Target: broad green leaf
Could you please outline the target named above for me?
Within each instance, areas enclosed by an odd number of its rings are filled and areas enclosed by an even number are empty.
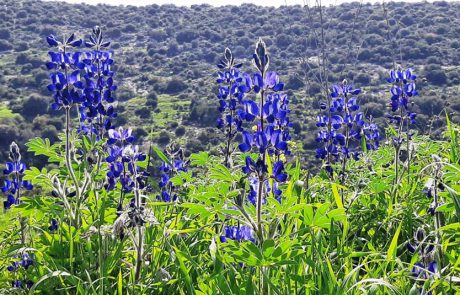
[[[152,148],[159,158],[164,162],[171,166],[172,165],[169,159],[157,146],[153,145]]]
[[[332,190],[334,198],[338,208],[341,209],[345,208],[343,206],[342,199],[340,195],[337,186],[338,188],[338,185],[334,183],[331,183]]]
[[[402,227],[402,221],[401,221],[393,237],[387,252],[387,261],[389,262],[395,260],[396,256],[399,235]]]
[[[269,239],[271,240],[266,240],[264,241],[262,246],[263,256],[266,258],[270,258],[271,254],[274,252],[274,248],[275,244],[274,240]]]
[[[197,154],[193,154],[190,156],[191,164],[195,166],[206,166],[209,162],[209,153],[207,152],[200,152]]]
[[[121,270],[120,268],[118,275],[118,280],[117,285],[118,295],[122,295],[123,291],[122,293],[123,287],[123,279]]]

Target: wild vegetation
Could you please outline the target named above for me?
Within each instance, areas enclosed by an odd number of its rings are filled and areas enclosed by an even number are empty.
[[[130,7],[91,6],[41,2],[24,2],[30,6],[4,5],[15,12],[2,15],[14,20],[12,29],[4,30],[4,66],[6,104],[0,110],[6,133],[15,124],[5,152],[3,206],[0,216],[0,293],[11,294],[458,294],[460,290],[460,161],[459,128],[454,104],[434,102],[431,114],[422,107],[430,95],[441,92],[451,103],[454,80],[450,75],[443,87],[435,80],[449,68],[429,68],[417,54],[416,46],[406,50],[404,42],[419,30],[427,30],[419,21],[406,18],[425,6],[452,22],[458,21],[444,12],[458,5],[441,2],[416,6],[398,3],[382,7],[382,20],[372,13],[366,28],[356,24],[370,5],[349,4],[353,9],[338,13],[339,7],[282,7],[278,9],[250,6],[215,8],[208,6],[185,8],[152,6],[145,9]],[[171,25],[180,20],[193,20],[204,29],[170,31],[144,52],[140,33],[149,26]],[[27,48],[36,41],[24,37],[22,60],[37,59],[31,68],[11,64],[24,27],[18,29],[17,23],[30,18],[41,39],[36,52]],[[354,35],[363,29],[371,30],[373,23],[381,23],[388,41],[376,47],[367,39],[356,52]],[[299,25],[297,37],[279,41],[292,34],[277,33],[278,15],[291,20],[290,30],[309,15],[309,23]],[[231,25],[240,19],[275,20],[255,32]],[[35,25],[41,9],[47,10],[47,21],[53,30],[45,32]],[[446,26],[438,45],[426,50],[443,50],[455,28]],[[381,50],[385,44],[391,44],[400,51],[365,57],[362,52]],[[159,52],[174,37],[180,53]],[[207,49],[199,42],[205,29],[215,39]],[[214,60],[212,81],[198,73]],[[213,26],[202,16],[210,14],[229,30]],[[199,54],[223,47],[219,54],[206,61]],[[21,77],[37,78],[37,84],[13,85]],[[242,43],[231,44],[247,36],[254,45],[249,53]],[[444,55],[442,63],[455,64],[454,52]],[[351,33],[330,29],[343,24],[351,25]],[[401,24],[416,27],[403,38]],[[93,28],[83,31],[75,24],[79,21]],[[26,100],[10,96],[13,90],[22,96],[31,95]],[[124,22],[132,17],[138,20],[137,26]],[[301,136],[312,132],[313,144]],[[106,33],[98,22],[105,22],[109,28]],[[72,13],[73,9],[85,11],[84,16]],[[15,142],[31,137],[24,146]],[[160,78],[155,75],[176,69]],[[59,11],[74,15],[66,19]],[[138,21],[151,14],[147,23]],[[384,102],[370,100],[381,96]],[[379,88],[381,95],[370,95]]]

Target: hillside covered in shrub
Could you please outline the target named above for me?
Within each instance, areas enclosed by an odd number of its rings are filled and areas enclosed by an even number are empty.
[[[111,49],[116,50],[117,79],[120,87],[117,95],[119,116],[116,123],[132,126],[138,136],[146,142],[150,139],[163,146],[176,138],[190,153],[214,146],[221,140],[215,135],[214,129],[218,115],[216,103],[215,65],[226,47],[232,48],[235,58],[246,60],[252,57],[254,40],[261,36],[270,48],[275,67],[282,69],[279,73],[287,83],[293,107],[294,137],[299,143],[298,150],[311,150],[315,148],[314,133],[317,101],[320,94],[320,84],[317,78],[321,51],[321,28],[324,28],[330,83],[337,83],[345,79],[364,90],[360,100],[367,114],[381,119],[388,111],[385,87],[386,69],[393,67],[394,61],[404,67],[413,67],[419,74],[418,88],[423,88],[423,95],[414,102],[414,108],[419,114],[417,126],[427,133],[434,133],[442,122],[437,116],[446,105],[456,121],[460,105],[458,96],[460,49],[460,3],[436,2],[374,4],[349,3],[325,8],[322,16],[318,9],[298,6],[262,7],[251,5],[216,7],[205,5],[185,7],[149,5],[144,7],[73,4],[51,2],[6,0],[0,8],[0,149],[4,151],[13,138],[23,144],[27,139],[42,135],[56,141],[58,132],[63,129],[61,116],[49,111],[48,75],[43,62],[45,54],[41,49],[46,43],[44,37],[52,33],[58,36],[66,32],[85,32],[96,24],[102,27],[106,38],[113,40]]]

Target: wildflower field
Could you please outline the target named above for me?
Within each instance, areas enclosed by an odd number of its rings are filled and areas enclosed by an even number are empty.
[[[246,59],[238,60],[229,48],[223,47],[220,61],[213,70],[216,91],[208,104],[217,106],[219,114],[215,129],[221,139],[217,150],[190,153],[177,141],[161,146],[151,142],[138,142],[130,126],[117,125],[117,69],[117,53],[98,25],[83,39],[87,32],[43,36],[43,51],[49,54],[43,62],[49,73],[50,110],[63,113],[62,131],[56,141],[43,137],[32,138],[23,148],[14,142],[10,144],[8,161],[3,165],[3,207],[0,216],[0,294],[387,294],[460,294],[460,152],[459,125],[447,110],[441,114],[445,124],[437,138],[414,128],[418,118],[414,108],[424,92],[416,86],[420,79],[411,68],[402,68],[395,62],[384,81],[388,107],[384,118],[374,118],[361,109],[360,99],[367,94],[345,79],[329,83],[326,52],[321,53],[319,98],[312,106],[313,116],[309,118],[317,127],[316,148],[309,151],[317,160],[307,165],[295,149],[297,143],[292,137],[293,119],[288,88],[270,56],[270,46],[257,38]],[[184,103],[163,95],[160,104],[171,112]],[[160,132],[168,120],[180,119],[159,114],[158,124],[146,132]],[[45,160],[45,165],[36,167],[27,162],[26,152]],[[6,107],[5,116],[13,116]]]

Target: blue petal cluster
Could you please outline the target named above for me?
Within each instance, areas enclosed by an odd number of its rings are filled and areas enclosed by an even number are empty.
[[[321,145],[316,150],[316,157],[325,161],[325,168],[329,173],[333,174],[332,164],[342,160],[351,158],[358,159],[362,140],[364,139],[368,150],[378,149],[381,138],[378,126],[373,122],[371,118],[366,122],[358,103],[358,95],[362,90],[353,88],[345,79],[341,84],[333,86],[330,96],[327,101],[320,102],[320,108],[325,114],[318,115],[316,125],[319,129],[316,140]]]
[[[242,108],[239,109],[238,116],[243,120],[256,123],[254,131],[248,130],[242,130],[242,142],[238,145],[240,152],[246,152],[255,151],[259,154],[256,161],[249,156],[246,157],[246,163],[242,169],[244,173],[254,175],[258,183],[264,183],[267,179],[268,168],[266,161],[266,156],[273,156],[275,160],[273,167],[273,175],[268,175],[278,182],[283,182],[287,180],[287,175],[284,169],[284,158],[291,153],[289,149],[288,142],[291,138],[289,129],[292,125],[289,120],[289,101],[287,95],[282,92],[284,85],[280,80],[278,74],[272,71],[268,72],[269,57],[267,53],[265,43],[261,40],[258,41],[253,58],[253,63],[259,71],[250,76],[246,74],[244,79],[245,89],[247,93],[253,92],[255,96],[261,99],[257,102],[251,99],[245,99],[241,100]],[[249,194],[250,201],[254,194],[253,189]],[[281,192],[277,189],[271,189],[272,192]],[[259,186],[256,182],[250,187]],[[268,193],[266,189],[264,194]]]
[[[245,74],[241,73],[239,69],[241,68],[242,64],[235,64],[235,60],[230,49],[226,47],[223,59],[222,58],[217,66],[221,70],[217,73],[218,77],[215,82],[219,85],[217,96],[219,100],[219,110],[222,115],[217,121],[217,127],[220,129],[224,129],[226,137],[233,138],[238,130],[241,130],[241,120],[236,115],[239,103],[244,98],[244,94],[248,91],[245,86]]]
[[[58,221],[56,219],[52,218],[50,222],[50,226],[48,228],[49,231],[52,232],[56,232],[58,228]]]
[[[390,70],[390,76],[387,80],[387,82],[392,84],[390,91],[391,97],[390,106],[393,113],[387,115],[391,122],[396,125],[400,133],[404,128],[408,128],[408,125],[416,123],[416,113],[411,112],[411,98],[418,95],[416,88],[416,75],[413,74],[411,68],[404,71],[398,70]],[[401,133],[397,135],[401,137]],[[399,140],[402,141],[400,137]],[[407,133],[409,130],[406,130]]]
[[[48,36],[47,41],[51,47],[57,47],[58,51],[49,51],[50,61],[46,64],[48,69],[53,71],[50,75],[51,83],[47,88],[54,93],[54,101],[51,106],[54,110],[62,108],[70,109],[74,104],[78,105],[80,124],[79,131],[91,135],[95,135],[98,139],[104,135],[104,130],[113,129],[111,119],[117,116],[113,106],[115,100],[114,93],[117,88],[113,81],[114,72],[112,69],[113,61],[113,52],[106,50],[111,43],[104,41],[100,27],[95,27],[89,40],[83,44],[91,50],[82,52],[81,51],[69,52],[70,49],[80,47],[84,41],[75,39],[74,33],[64,42],[57,41],[53,35]]]
[[[111,119],[118,115],[114,110],[113,104],[115,100],[114,93],[117,89],[113,79],[114,73],[112,69],[113,61],[113,52],[106,50],[111,43],[104,40],[100,27],[95,27],[89,41],[85,41],[85,46],[91,50],[82,54],[82,62],[85,64],[83,77],[85,81],[85,88],[84,90],[85,102],[81,104],[79,108],[81,125],[81,130],[87,133],[92,132],[94,127],[98,132],[100,136],[104,129],[108,130],[112,128],[112,124]]]
[[[46,63],[47,68],[52,71],[50,75],[51,82],[48,86],[48,89],[54,93],[54,101],[51,105],[52,110],[57,110],[61,108],[69,108],[75,103],[83,103],[84,101],[83,93],[84,85],[79,74],[84,67],[84,63],[81,62],[81,52],[71,52],[70,49],[77,48],[84,42],[80,39],[76,39],[75,34],[73,34],[68,38],[61,42],[56,39],[53,35],[47,36],[47,41],[50,47],[57,47],[57,51],[49,51],[50,61]]]
[[[287,178],[287,174],[283,173],[282,175],[283,179],[281,180],[276,180],[274,172],[273,175],[276,181],[273,182],[273,187],[270,186],[270,183],[268,179],[263,182],[263,190],[265,194],[269,194],[271,193],[280,204],[281,202],[282,191],[279,188],[279,182],[284,182]],[[248,196],[248,200],[251,204],[255,206],[256,205],[259,182],[258,178],[254,177],[249,177],[250,185]],[[266,204],[266,197],[263,197],[262,201],[262,205]],[[283,162],[279,162],[277,163],[281,163]]]
[[[180,172],[187,172],[186,163],[184,159],[183,152],[181,149],[175,150],[168,148],[167,153],[170,158],[171,164],[164,162],[160,165],[159,169],[161,173],[161,178],[158,183],[160,190],[160,194],[156,196],[157,200],[165,202],[172,202],[176,201],[178,197],[177,193],[178,193],[177,189],[179,189],[171,182],[171,178],[175,177]]]
[[[30,266],[34,265],[35,256],[33,253],[29,255],[28,253],[24,253],[19,257],[14,257],[19,260],[17,260],[12,262],[6,269],[10,272],[18,272],[20,269],[27,270]],[[12,287],[15,288],[23,290],[24,288],[29,289],[34,285],[33,281],[29,280],[22,281],[18,279],[16,279],[12,281]]]
[[[252,228],[248,226],[225,226],[224,231],[224,235],[220,235],[220,241],[224,243],[229,239],[234,240],[239,242],[246,241],[250,241],[254,243],[255,243],[254,232]]]
[[[16,143],[13,142],[10,146],[9,156],[10,162],[7,162],[4,171],[4,175],[10,177],[4,180],[4,185],[1,189],[3,193],[7,195],[6,199],[3,203],[4,205],[4,209],[9,209],[12,205],[16,205],[20,203],[21,189],[32,190],[33,186],[30,182],[22,179],[23,174],[26,168],[25,163],[21,162],[21,156],[19,148]]]
[[[139,161],[143,161],[146,159],[146,155],[139,151],[139,147],[136,145],[132,145],[135,139],[131,129],[124,129],[121,127],[116,130],[111,128],[108,132],[108,155],[106,159],[109,167],[109,170],[107,174],[107,182],[105,186],[106,190],[113,190],[118,181],[121,185],[122,192],[126,193],[131,192],[137,183],[140,189],[145,188],[145,181],[144,179],[147,173],[139,168],[136,163]]]

